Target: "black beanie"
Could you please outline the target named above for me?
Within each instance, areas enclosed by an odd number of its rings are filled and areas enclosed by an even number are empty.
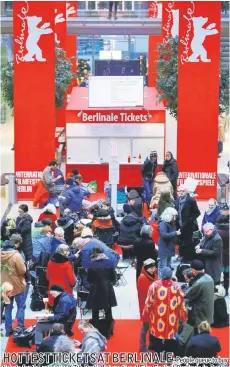
[[[50,289],[50,291],[52,291],[63,292],[64,290],[65,289],[61,286],[57,284],[53,284]]]
[[[197,271],[201,271],[204,270],[204,263],[200,260],[193,260],[191,263],[191,268]]]

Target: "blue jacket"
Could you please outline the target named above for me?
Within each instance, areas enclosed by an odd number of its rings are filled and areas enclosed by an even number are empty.
[[[42,233],[39,233],[33,240],[32,244],[33,250],[33,258],[36,259],[39,257],[41,252],[45,252],[50,253],[51,251],[51,243],[50,238],[46,235]]]
[[[218,205],[210,215],[208,215],[205,211],[204,217],[203,215],[201,230],[202,228],[202,234],[203,232],[203,228],[204,224],[209,223],[207,222],[215,224],[217,218],[219,217],[220,213],[220,211]]]
[[[62,177],[57,181],[55,183],[56,186],[64,185],[65,183],[64,177],[62,171],[58,169],[56,169],[56,174],[57,176],[61,175]]]
[[[62,244],[63,244],[63,242],[59,240],[54,237],[52,237],[50,242],[51,248],[51,254],[55,253],[58,246]]]
[[[108,258],[108,260],[103,260],[103,267],[112,268],[116,268],[118,262],[120,258],[120,257],[116,252],[112,250],[102,242],[95,238],[93,238],[82,248],[81,253],[81,259],[82,267],[87,268],[100,268],[102,264],[102,262],[98,261],[92,261],[90,258],[91,253],[93,248],[99,246],[103,248],[104,252],[104,253]]]
[[[159,220],[158,223],[159,238],[158,243],[158,255],[159,257],[164,256],[173,256],[175,252],[174,248],[176,243],[176,237],[177,239],[176,231],[173,225],[162,220]]]
[[[205,332],[201,333],[201,334],[194,336],[189,340],[185,354],[185,356],[190,356],[194,358],[209,358],[216,357],[219,352],[221,351],[221,347],[219,341],[216,337],[212,336],[209,333]]]
[[[127,214],[122,220],[120,224],[120,234],[118,238],[118,243],[122,245],[133,245],[136,239],[140,237],[140,232],[142,225],[141,219],[138,217],[136,213],[132,212],[128,214]]]
[[[85,195],[85,192],[75,185],[73,185],[66,189],[66,197],[64,201],[63,202],[64,206],[69,209],[73,212],[80,212],[82,208],[82,201]]]
[[[75,298],[71,295],[65,292],[63,292],[54,300],[53,311],[54,315],[53,316],[49,316],[49,321],[57,322],[65,324],[67,321],[71,322],[74,315],[74,313],[76,318],[76,302]]]

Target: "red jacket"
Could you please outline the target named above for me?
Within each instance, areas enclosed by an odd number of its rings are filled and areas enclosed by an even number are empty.
[[[152,284],[149,288],[144,310],[144,314],[149,316],[150,329],[150,333],[157,338],[164,339],[174,339],[178,330],[178,325],[179,321],[185,322],[187,319],[187,314],[184,301],[184,296],[179,285],[175,282],[171,280],[158,280]]]
[[[142,314],[144,309],[145,303],[150,285],[155,281],[158,279],[157,276],[157,270],[155,274],[153,275],[149,274],[143,267],[140,275],[138,279],[137,288],[138,294],[139,308],[141,320],[144,322],[149,322],[149,318],[148,315],[143,316]]]
[[[60,254],[56,253],[55,252],[48,263],[47,271],[46,275],[47,279],[49,282],[49,290],[53,284],[57,284],[63,287],[66,292],[70,294],[73,294],[73,287],[75,286],[76,282],[76,278],[73,270],[72,263],[66,258]],[[51,294],[49,293],[48,297],[49,299],[48,303],[52,306],[53,304],[53,298]]]

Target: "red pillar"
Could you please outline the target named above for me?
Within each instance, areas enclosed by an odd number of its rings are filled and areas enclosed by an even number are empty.
[[[13,9],[14,54],[14,111],[15,133],[15,169],[18,186],[18,198],[21,200],[31,200],[33,197],[32,187],[40,178],[43,170],[47,165],[48,162],[54,159],[55,145],[54,132],[55,134],[55,70],[54,66],[55,62],[54,43],[54,3],[49,1],[44,4],[40,2],[13,2]]]

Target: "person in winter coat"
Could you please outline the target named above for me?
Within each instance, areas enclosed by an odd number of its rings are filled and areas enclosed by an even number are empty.
[[[202,321],[198,326],[198,335],[192,336],[189,341],[186,348],[185,355],[185,356],[195,358],[208,358],[217,357],[217,355],[221,350],[221,346],[218,339],[210,334],[211,330],[210,324],[206,321]]]
[[[138,279],[137,287],[139,307],[140,315],[142,322],[142,326],[140,332],[140,352],[148,352],[148,350],[146,344],[146,336],[149,329],[149,320],[148,316],[142,316],[148,291],[151,284],[158,279],[157,274],[157,272],[156,263],[154,259],[149,258],[143,262],[143,265],[141,273]]]
[[[52,231],[54,231],[55,227],[56,227],[55,222],[57,219],[56,211],[56,207],[52,204],[49,204],[45,206],[42,213],[40,215],[38,219],[38,221],[41,221],[45,219],[50,219],[52,222]]]
[[[210,326],[217,328],[221,328],[229,326],[229,315],[227,311],[227,306],[225,298],[225,290],[223,286],[221,285],[216,285],[214,291],[215,289],[214,298],[214,323]]]
[[[8,218],[4,221],[3,222],[1,226],[1,241],[9,240],[11,235],[15,233],[16,233],[16,223],[15,219],[9,216],[6,217]]]
[[[202,221],[202,226],[201,224],[202,234],[203,232],[203,228],[204,224],[209,223],[213,223],[214,225],[216,221],[220,214],[220,211],[218,206],[217,205],[217,201],[214,199],[210,199],[208,202],[208,207],[205,212]]]
[[[59,197],[62,202],[64,206],[64,207],[69,209],[73,212],[80,213],[80,212],[82,208],[82,202],[85,195],[85,193],[80,187],[75,184],[74,183],[73,179],[69,179],[66,181],[66,185],[67,189],[66,192],[66,196],[64,199],[61,197]]]
[[[132,212],[131,213],[126,215],[122,220],[120,224],[120,233],[118,237],[118,244],[122,246],[123,259],[128,258],[126,257],[132,256],[132,249],[130,246],[134,247],[133,246],[135,242],[140,236],[140,232],[142,225],[140,218],[138,217],[136,213]],[[128,246],[129,250],[124,248]]]
[[[16,228],[17,232],[21,235],[23,240],[22,249],[25,255],[26,259],[26,261],[28,261],[32,259],[32,243],[31,230],[33,219],[28,213],[28,206],[25,204],[21,204],[19,207],[18,211],[19,215],[16,219]]]
[[[56,227],[55,232],[54,230],[54,235],[51,239],[50,243],[51,247],[51,254],[54,254],[56,251],[59,245],[64,244],[66,244],[64,236],[65,233],[63,228],[61,227]]]
[[[144,261],[150,258],[155,259],[153,260],[157,261],[157,252],[155,248],[155,244],[151,238],[152,234],[152,228],[148,225],[144,225],[141,230],[140,235],[141,233],[141,237],[139,238],[134,242],[133,253],[137,260],[136,269],[136,280],[138,281],[142,268],[143,264]]]
[[[14,299],[15,299],[17,305],[17,309],[16,318],[18,322],[18,326],[22,328],[24,327],[24,317],[25,293],[26,283],[25,279],[26,269],[23,259],[19,253],[15,248],[13,243],[8,240],[2,244],[1,255],[1,279],[2,283],[7,282],[11,283],[13,287],[10,304],[7,305],[5,309],[5,324],[6,336],[10,336],[13,332],[12,325],[12,314]]]
[[[23,241],[21,235],[14,233],[16,234],[13,234],[10,238],[10,240],[13,244],[15,248],[21,256],[24,262],[26,263],[24,252],[22,250],[22,245]]]
[[[162,279],[154,282],[150,285],[143,313],[143,316],[149,316],[150,334],[150,342],[149,349],[153,350],[157,353],[164,352],[172,352],[176,353],[177,348],[177,344],[175,337],[178,330],[179,322],[185,322],[187,319],[187,313],[184,301],[184,296],[181,289],[177,283],[171,279],[172,277],[172,271],[169,267],[165,267],[161,275]]]
[[[221,215],[217,218],[215,226],[217,232],[220,236],[222,240],[223,244],[223,252],[222,257],[223,267],[222,269],[224,277],[224,285],[223,283],[226,292],[226,296],[228,295],[229,289],[229,214],[225,215]]]
[[[177,229],[181,229],[180,244],[180,255],[183,259],[184,262],[191,261],[196,257],[195,252],[195,248],[193,240],[193,232],[199,229],[195,222],[201,213],[194,198],[191,198],[188,193],[188,189],[184,185],[180,185],[178,193],[179,197],[175,202],[175,208],[178,212],[177,223]]]
[[[222,240],[220,236],[215,229],[215,226],[211,223],[206,223],[203,228],[204,233],[204,237],[200,244],[196,246],[196,252],[204,263],[205,265],[205,273],[211,276],[215,284],[220,284],[220,281],[222,269],[222,260],[223,244]]]
[[[53,284],[57,284],[61,285],[66,292],[73,295],[73,288],[76,283],[76,278],[73,269],[72,264],[69,260],[70,251],[68,245],[63,244],[58,247],[56,251],[52,256],[48,264],[46,276],[49,283],[49,290],[50,290]],[[53,303],[53,299],[49,291],[49,303],[51,306]]]
[[[106,350],[106,346],[107,342],[105,337],[88,321],[86,320],[80,320],[79,324],[78,322],[78,327],[79,331],[83,334],[83,338],[81,343],[79,342],[80,351],[79,352],[83,353],[83,362],[84,360],[84,353],[93,354],[91,353],[96,353],[96,354],[104,352]]]
[[[142,199],[139,195],[139,193],[135,190],[131,190],[128,194],[128,203],[129,207],[130,207],[128,211],[123,210],[128,213],[134,212],[135,213],[139,216],[137,217],[143,217],[143,203]],[[125,203],[124,207],[126,205]]]
[[[33,250],[32,258],[35,263],[38,259],[42,251],[43,252],[51,253],[51,239],[52,225],[52,221],[49,219],[44,219],[43,222],[44,227],[42,227],[39,234],[34,238],[32,242]]]
[[[64,335],[65,331],[64,329],[64,325],[59,323],[56,323],[52,325],[52,328],[50,332],[50,336],[48,338],[44,338],[42,342],[36,351],[38,353],[52,353],[54,352],[54,348],[57,341],[60,336]],[[52,356],[50,356],[49,363],[52,363]]]
[[[158,203],[162,192],[169,192],[171,200],[172,202],[173,198],[173,188],[167,176],[164,172],[159,172],[156,176],[154,182],[153,195],[150,204],[150,208],[156,208],[158,207]]]
[[[151,151],[149,157],[146,158],[143,165],[142,164],[141,172],[143,180],[144,191],[145,193],[145,198],[148,204],[149,203],[150,203],[153,191],[153,185],[154,185],[153,181],[155,176],[155,172],[157,167],[157,152],[155,151]]]
[[[199,260],[194,260],[191,262],[191,266],[194,277],[191,287],[188,288],[185,295],[185,300],[187,300],[191,309],[191,318],[188,319],[188,323],[192,326],[194,326],[196,331],[198,326],[202,321],[207,320],[211,324],[213,323],[214,307],[214,284],[213,280],[209,275],[204,273],[204,264]]]
[[[97,246],[92,250],[91,257],[92,261],[101,263],[101,267],[93,269],[89,267],[88,272],[87,280],[92,286],[86,304],[86,308],[92,310],[92,323],[96,326],[99,319],[99,311],[103,309],[105,312],[105,319],[110,322],[112,322],[112,307],[117,306],[116,296],[112,284],[116,282],[116,278],[114,269],[110,268],[105,268],[103,265],[104,260],[108,259],[104,252],[103,247]]]
[[[171,259],[175,252],[175,246],[177,238],[180,234],[180,230],[176,231],[175,226],[174,226],[178,213],[174,208],[167,208],[162,214],[158,223],[158,229],[159,235],[158,246],[159,268],[159,277],[161,278],[162,272],[165,267],[171,267]]]
[[[56,224],[58,227],[62,227],[64,231],[64,237],[66,242],[70,247],[72,243],[74,238],[74,220],[66,216],[67,217],[63,217],[59,218],[56,222]]]
[[[96,215],[95,219],[92,224],[92,228],[93,232],[96,232],[96,229],[97,227],[102,228],[108,228],[113,227],[113,223],[110,214],[109,216],[109,211],[101,208],[101,209],[99,208]]]
[[[166,174],[172,185],[173,189],[173,195],[176,200],[177,197],[177,184],[178,172],[178,168],[177,163],[173,156],[171,152],[166,152],[165,161],[164,160],[162,171]]]
[[[65,292],[62,286],[58,284],[53,284],[50,289],[53,299],[54,297],[54,302],[52,308],[53,315],[46,314],[48,315],[41,320],[44,322],[38,322],[35,329],[35,343],[38,349],[42,342],[44,333],[49,332],[52,327],[54,323],[61,323],[64,325],[65,333],[69,336],[73,336],[72,330],[76,317],[76,301],[73,296]]]

